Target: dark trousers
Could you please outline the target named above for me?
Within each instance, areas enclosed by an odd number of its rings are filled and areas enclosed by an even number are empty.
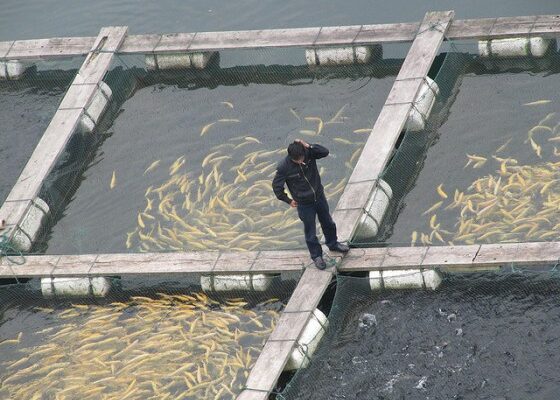
[[[317,201],[311,204],[298,205],[297,208],[299,218],[301,219],[304,225],[305,240],[312,259],[317,257],[322,256],[322,249],[319,241],[316,235],[316,216],[318,217],[325,239],[327,247],[332,248],[337,242],[336,226],[330,214],[328,204],[325,195],[323,194],[318,196]]]

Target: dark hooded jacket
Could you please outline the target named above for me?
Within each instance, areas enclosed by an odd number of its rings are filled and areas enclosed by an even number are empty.
[[[272,185],[275,194],[278,199],[290,204],[291,201],[284,189],[284,184],[286,184],[294,200],[299,204],[311,204],[315,202],[319,196],[323,195],[324,191],[316,164],[316,160],[326,157],[329,153],[328,149],[318,144],[314,144],[305,149],[304,165],[296,164],[288,155],[278,163],[276,174],[273,180]]]

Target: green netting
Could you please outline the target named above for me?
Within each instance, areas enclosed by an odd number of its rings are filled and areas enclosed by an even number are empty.
[[[558,196],[556,172],[560,153],[556,146],[560,120],[558,112],[558,58],[556,47],[542,58],[525,57],[501,59],[480,57],[472,44],[451,42],[443,60],[437,59],[430,74],[438,85],[439,93],[424,130],[416,132],[408,130],[403,133],[399,145],[382,177],[392,187],[393,197],[379,234],[363,241],[365,245],[438,245],[557,240],[557,218]]]
[[[67,149],[68,156],[52,173],[42,194],[52,208],[51,220],[43,229],[34,251],[64,254],[78,253],[141,251],[300,249],[305,247],[301,225],[296,212],[275,198],[270,186],[276,163],[286,154],[286,146],[296,138],[325,145],[332,153],[319,164],[329,204],[334,208],[400,67],[401,59],[377,59],[366,65],[310,68],[305,64],[304,49],[252,50],[220,52],[220,60],[204,70],[154,71],[145,68],[145,55],[118,56],[105,80],[114,94],[110,108],[93,134],[76,136]]]
[[[1,150],[0,165],[2,172],[2,178],[0,182],[0,203],[5,200],[53,116],[59,103],[72,80],[83,58],[77,58],[69,60],[54,62],[39,61],[31,67],[17,80],[0,80],[0,146]]]
[[[50,290],[49,283],[42,287],[38,281],[0,286],[0,398],[40,399],[124,399],[172,398],[195,399],[234,399],[244,386],[245,380],[297,282],[298,274],[286,274],[266,279],[265,290],[261,292],[234,291],[228,292],[202,292],[200,275],[185,276],[139,276],[135,278],[111,279],[112,288],[105,298],[86,295],[79,297],[57,296],[45,299],[41,291]],[[60,289],[60,279],[55,286]]]
[[[554,398],[560,383],[553,370],[558,362],[558,346],[557,335],[560,324],[558,297],[560,286],[558,271],[550,266],[538,272],[511,265],[499,271],[476,274],[446,275],[440,288],[435,291],[414,290],[372,291],[368,277],[338,276],[336,293],[329,316],[328,330],[306,368],[300,369],[282,390],[276,394],[276,399],[427,399],[488,399],[492,398],[531,399]]]

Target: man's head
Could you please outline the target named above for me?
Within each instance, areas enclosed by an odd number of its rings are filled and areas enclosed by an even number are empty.
[[[298,164],[302,164],[304,162],[305,154],[305,148],[302,143],[293,141],[288,147],[288,154],[292,161]]]

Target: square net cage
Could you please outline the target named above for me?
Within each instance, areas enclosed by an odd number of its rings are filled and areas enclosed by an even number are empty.
[[[35,61],[32,66],[28,63],[19,63],[17,69],[13,66],[9,67],[10,63],[2,63],[0,74],[4,79],[0,79],[0,147],[2,151],[0,159],[0,167],[3,172],[3,176],[0,182],[0,202],[4,202],[57,109],[58,105],[72,81],[78,68],[83,61],[83,57],[76,57],[71,59],[52,61]]]
[[[560,121],[558,110],[558,55],[556,41],[550,40],[541,56],[499,57],[486,51],[487,42],[447,42],[444,59],[437,61],[429,74],[433,79],[436,98],[422,130],[412,130],[408,125],[392,158],[381,178],[390,187],[392,196],[378,236],[362,239],[362,246],[411,246],[533,242],[558,240],[558,191],[556,173],[558,169]],[[411,113],[420,113],[423,99],[419,97]]]
[[[208,60],[206,69],[165,70],[165,66],[178,60],[151,55],[118,55],[105,79],[113,94],[109,107],[91,135],[78,135],[67,148],[68,156],[51,174],[42,194],[52,208],[51,215],[32,251],[52,254],[218,250],[222,251],[298,249],[306,247],[296,211],[275,199],[271,185],[277,162],[285,157],[287,145],[298,138],[323,145],[331,151],[329,157],[318,162],[326,195],[332,209],[336,205],[399,69],[403,45],[382,53],[376,46],[367,63],[342,66],[307,66],[304,49],[292,48],[223,51]]]
[[[556,361],[558,318],[558,264],[527,265],[511,262],[498,266],[483,266],[484,273],[474,268],[446,268],[442,258],[442,268],[436,268],[437,284],[429,288],[425,269],[337,274],[336,292],[328,318],[328,330],[320,345],[309,358],[309,365],[299,370],[285,386],[277,387],[276,399],[348,398],[411,399],[476,399],[495,398],[528,399],[555,398],[560,381],[550,371]],[[555,241],[557,237],[557,148],[559,122],[557,110],[558,60],[556,43],[552,40],[543,57],[482,57],[471,43],[448,43],[443,57],[436,61],[429,75],[437,85],[433,108],[422,129],[406,129],[381,179],[389,185],[391,198],[378,236],[354,244],[358,246],[418,246]],[[413,106],[414,113],[421,104],[421,96]],[[427,290],[402,290],[407,284],[412,288]],[[521,245],[512,252],[524,251]]]
[[[206,278],[198,274],[180,275],[140,275],[133,277],[90,278],[87,290],[70,280],[58,279],[55,283],[35,280],[0,286],[0,398],[77,399],[146,399],[150,398],[197,399],[235,399],[244,387],[246,379],[299,279],[299,273],[285,273],[254,279],[253,285],[261,287],[261,291],[212,291]],[[236,284],[223,277],[213,285]]]
[[[560,288],[558,271],[548,266],[542,271],[528,270],[517,264],[514,269],[483,273],[446,275],[441,286],[435,291],[413,290],[377,290],[378,282],[368,277],[337,275],[336,292],[328,318],[328,329],[319,346],[309,358],[309,365],[298,370],[286,384],[276,388],[276,399],[315,399],[319,398],[388,399],[459,399],[542,399],[555,398],[560,382],[553,368],[558,362],[558,342],[556,338],[560,323],[558,292]]]

